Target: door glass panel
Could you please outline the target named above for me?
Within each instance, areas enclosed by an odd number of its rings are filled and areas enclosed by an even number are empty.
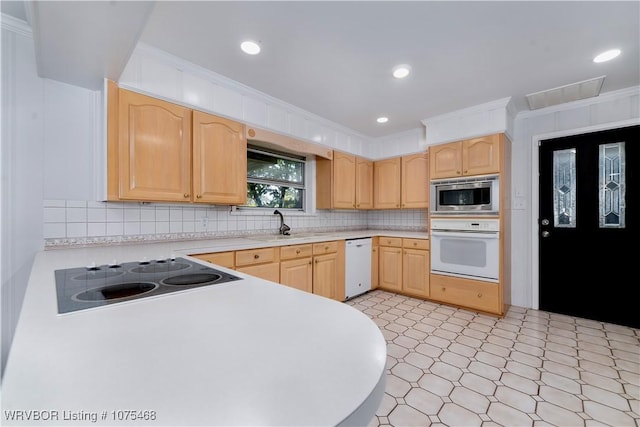
[[[574,147],[570,149],[554,151],[553,156],[553,174],[554,196],[553,204],[554,214],[554,227],[572,228],[576,228],[576,152]]]
[[[624,142],[609,144],[602,144],[599,148],[599,185],[600,189],[599,194],[599,223],[601,228],[625,228],[625,147]]]

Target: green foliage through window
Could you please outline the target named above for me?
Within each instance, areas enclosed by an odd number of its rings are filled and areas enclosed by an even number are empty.
[[[250,146],[247,153],[247,202],[246,206],[253,207],[303,209],[305,182],[304,178],[305,164],[304,159],[282,154],[264,151]]]

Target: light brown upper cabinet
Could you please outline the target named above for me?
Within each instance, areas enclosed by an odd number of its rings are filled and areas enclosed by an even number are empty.
[[[428,207],[429,201],[429,155],[425,152],[411,155],[403,156],[401,164],[401,208],[424,208]]]
[[[431,146],[429,150],[430,154],[430,179],[436,179],[465,176],[489,174],[500,172],[500,142],[503,134],[494,134],[486,136],[462,141]]]
[[[366,209],[372,207],[372,183],[373,163],[367,160],[351,154],[333,151],[333,159],[316,157],[316,175],[317,185],[316,208],[321,209]]]
[[[373,209],[373,184],[374,180],[373,176],[374,170],[374,162],[363,158],[357,157],[356,160],[356,209]]]
[[[400,188],[401,182],[401,157],[395,157],[374,162],[374,209],[396,209],[400,208],[401,196]]]
[[[244,133],[244,126],[240,123],[194,110],[193,115],[193,184],[194,202],[228,204],[245,204],[247,200],[247,143]]]
[[[117,200],[166,201],[189,201],[191,189],[191,121],[192,111],[187,108],[133,92],[116,88],[117,108],[117,125],[108,124],[115,148],[111,147],[108,152],[114,156],[108,159],[108,167],[110,190],[107,192]]]
[[[114,82],[108,82],[108,200],[191,202],[215,204],[242,204],[246,203],[247,144],[243,125],[239,123],[134,92],[118,88]]]
[[[379,209],[420,208],[428,208],[429,188],[429,158],[426,152],[377,161],[374,164],[374,208]]]

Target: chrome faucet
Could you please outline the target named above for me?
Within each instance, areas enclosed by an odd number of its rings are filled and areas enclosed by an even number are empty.
[[[289,235],[290,228],[288,225],[284,224],[284,221],[283,216],[281,212],[275,209],[274,214],[280,215],[280,221],[279,234],[285,235]]]

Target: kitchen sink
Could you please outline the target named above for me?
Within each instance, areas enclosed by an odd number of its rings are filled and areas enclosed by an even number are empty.
[[[322,235],[322,233],[295,233],[288,235],[257,235],[249,237],[249,239],[254,240],[271,242],[287,240],[294,240],[317,236]]]

